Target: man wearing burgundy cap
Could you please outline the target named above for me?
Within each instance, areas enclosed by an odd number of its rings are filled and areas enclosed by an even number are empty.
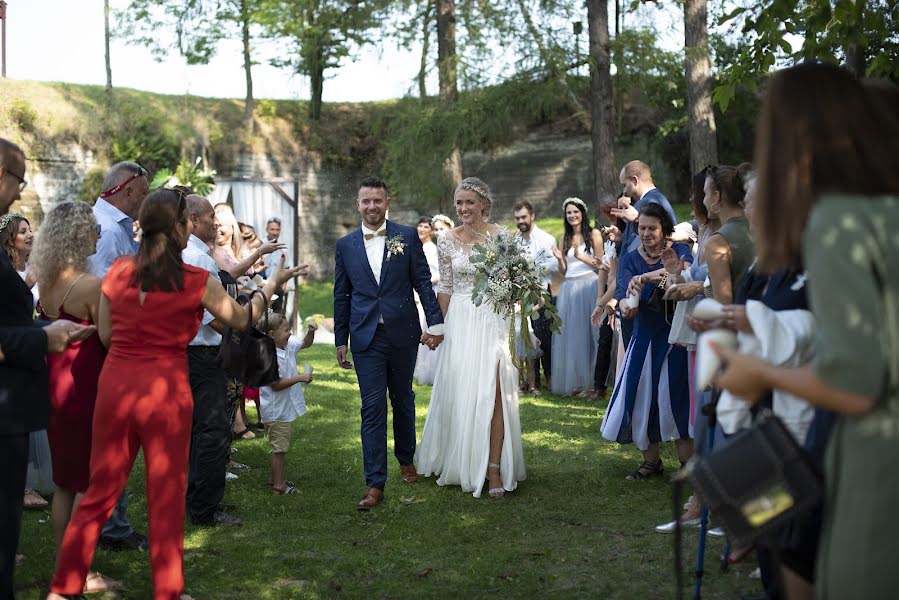
[[[93,213],[101,230],[101,236],[97,242],[95,254],[88,258],[89,269],[94,275],[103,278],[115,260],[123,256],[129,256],[136,253],[138,245],[134,240],[134,223],[149,189],[148,172],[136,162],[118,162],[110,168],[103,185],[102,191],[93,208]],[[135,531],[128,520],[126,494],[122,492],[114,511],[102,530],[100,545],[112,550],[147,549],[147,537]]]

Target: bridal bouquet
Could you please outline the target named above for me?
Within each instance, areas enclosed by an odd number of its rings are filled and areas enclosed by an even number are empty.
[[[510,319],[509,341],[511,355],[519,369],[528,361],[517,357],[515,341],[516,333],[516,305],[520,306],[520,331],[527,332],[527,318],[536,318],[539,309],[543,307],[553,333],[561,332],[562,323],[544,282],[547,271],[546,267],[537,264],[529,254],[524,240],[502,229],[497,235],[489,236],[483,243],[474,245],[469,259],[476,269],[472,294],[472,303],[478,306],[485,302],[498,314]],[[525,356],[530,356],[533,346],[529,336],[523,335]]]

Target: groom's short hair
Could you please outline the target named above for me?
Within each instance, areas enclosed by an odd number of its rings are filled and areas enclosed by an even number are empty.
[[[369,176],[362,180],[359,185],[359,189],[367,187],[370,188],[378,188],[383,189],[389,194],[385,181],[379,177],[375,176]]]

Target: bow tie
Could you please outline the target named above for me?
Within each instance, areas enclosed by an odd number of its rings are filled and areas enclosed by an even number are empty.
[[[365,241],[373,239],[380,236],[382,237],[386,236],[386,228],[378,231],[374,233],[366,233],[365,232],[364,237]]]

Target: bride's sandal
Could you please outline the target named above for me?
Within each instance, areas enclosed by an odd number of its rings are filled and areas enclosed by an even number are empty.
[[[504,495],[505,491],[504,487],[500,486],[501,487],[493,487],[488,489],[488,495],[493,498],[499,498]],[[495,469],[498,478],[499,476],[500,465],[495,463],[488,463],[488,470]],[[489,474],[488,476],[488,482],[489,480]]]

